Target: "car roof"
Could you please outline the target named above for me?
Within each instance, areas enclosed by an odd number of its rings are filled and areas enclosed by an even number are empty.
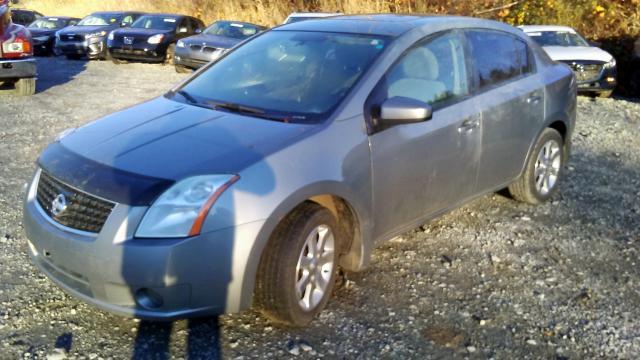
[[[221,20],[217,20],[210,24],[209,26],[219,22],[232,23],[239,24],[256,27],[261,28],[266,28],[265,26],[253,23],[241,21],[228,20],[222,19]]]
[[[398,37],[407,32],[414,29],[432,25],[441,27],[445,25],[450,28],[475,26],[492,29],[514,32],[514,28],[506,24],[495,21],[476,18],[456,16],[424,15],[380,14],[367,14],[363,15],[353,15],[339,16],[302,21],[279,26],[274,30],[318,31],[374,35],[385,36]]]
[[[558,32],[566,32],[577,33],[573,28],[567,26],[551,25],[524,25],[518,27],[525,32],[543,32],[547,31]]]

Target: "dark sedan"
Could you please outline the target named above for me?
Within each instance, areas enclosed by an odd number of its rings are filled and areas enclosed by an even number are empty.
[[[37,55],[47,56],[53,53],[55,42],[55,36],[57,31],[66,27],[77,24],[80,20],[79,18],[65,17],[42,17],[29,25],[28,28],[32,35],[34,48],[34,53]]]
[[[107,54],[105,41],[110,32],[121,27],[126,27],[130,25],[143,14],[136,12],[123,12],[113,11],[111,12],[96,12],[82,19],[76,26],[58,31],[57,35],[56,46],[61,52],[69,58],[74,59],[86,56],[90,59],[106,59]]]
[[[200,34],[177,42],[175,57],[176,71],[180,72],[184,72],[201,67],[207,63],[216,59],[226,51],[242,41],[262,31],[266,30],[266,27],[249,23],[228,21],[217,21],[211,25]]]
[[[149,14],[139,18],[129,29],[121,29],[113,32],[109,35],[107,44],[110,55],[115,63],[119,63],[123,61],[140,61],[173,63],[176,44],[177,40],[199,33],[205,24],[200,20],[189,16],[172,14]]]

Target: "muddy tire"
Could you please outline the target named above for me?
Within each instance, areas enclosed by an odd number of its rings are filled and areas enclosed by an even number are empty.
[[[27,96],[34,95],[36,91],[36,78],[24,78],[18,80],[15,84],[15,91],[18,96]]]
[[[273,233],[263,253],[258,271],[255,298],[257,306],[265,316],[277,323],[290,326],[303,326],[309,323],[325,306],[331,295],[336,279],[340,240],[337,223],[332,213],[325,208],[310,201],[299,206],[280,223]]]
[[[548,200],[557,190],[558,184],[564,173],[563,169],[566,161],[566,154],[562,137],[557,130],[550,128],[546,128],[539,137],[527,162],[525,170],[521,177],[509,186],[508,189],[512,197],[519,201],[531,204],[539,204]]]

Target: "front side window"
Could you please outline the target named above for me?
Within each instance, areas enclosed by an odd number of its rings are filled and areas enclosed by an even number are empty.
[[[237,106],[250,107],[264,115],[285,116],[288,121],[310,123],[323,121],[347,95],[377,57],[383,52],[388,40],[381,36],[317,32],[291,31],[271,31],[248,42],[227,55],[186,84],[178,93],[183,91],[192,99],[191,103],[208,104],[213,107],[233,104]]]
[[[541,32],[530,32],[526,34],[541,46],[551,46],[574,47],[587,47],[589,46],[588,42],[579,35],[575,33],[564,31],[545,31]]]
[[[496,85],[526,74],[532,71],[528,47],[526,43],[515,36],[509,34],[496,31],[484,30],[472,30],[467,32],[467,36],[471,50],[471,61],[475,66],[479,89],[481,89]]]
[[[406,97],[418,100],[434,106],[447,103],[455,99],[463,97],[469,94],[468,78],[463,44],[460,35],[454,31],[439,36],[409,50],[390,70],[385,77],[384,82],[386,89],[386,98],[399,97]]]
[[[133,23],[134,21],[134,16],[132,15],[128,15],[123,18],[122,24],[128,25]]]

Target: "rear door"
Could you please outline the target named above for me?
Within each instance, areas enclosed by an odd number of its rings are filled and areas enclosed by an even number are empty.
[[[505,185],[517,177],[522,170],[532,137],[539,127],[544,118],[544,92],[541,78],[535,72],[534,58],[525,42],[513,34],[491,30],[474,29],[465,31],[470,52],[469,56],[474,69],[477,98],[482,107],[482,152],[478,175],[478,192],[493,190]]]
[[[452,206],[474,193],[480,144],[480,115],[470,94],[470,79],[465,57],[463,34],[457,31],[440,34],[420,42],[406,52],[385,75],[368,100],[373,109],[389,98],[401,96],[416,99],[429,104],[433,107],[433,118],[424,122],[400,125],[384,129],[376,129],[370,140],[372,159],[374,228],[375,237],[381,239],[412,226],[429,215]]]

